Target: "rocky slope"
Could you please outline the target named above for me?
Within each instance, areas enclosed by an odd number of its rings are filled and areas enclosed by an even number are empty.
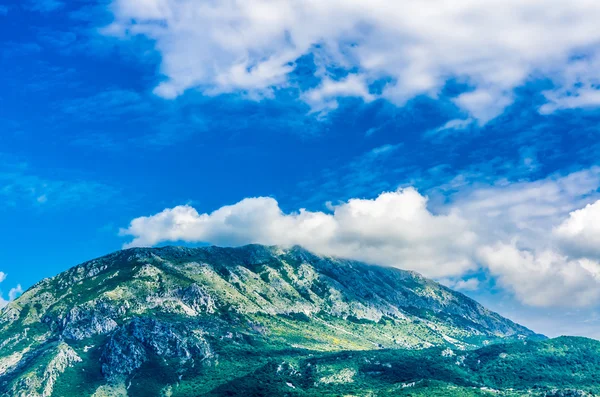
[[[408,348],[419,349],[434,347],[462,351],[497,342],[543,338],[531,331],[484,308],[473,300],[412,272],[366,265],[358,262],[317,256],[297,247],[289,249],[253,245],[237,248],[181,248],[129,249],[81,264],[53,278],[41,281],[3,309],[0,315],[0,395],[19,396],[187,395],[216,394],[225,383],[256,370],[274,357],[293,357],[331,352]]]

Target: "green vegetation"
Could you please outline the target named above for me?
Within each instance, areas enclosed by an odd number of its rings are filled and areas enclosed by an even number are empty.
[[[249,396],[270,395],[329,396],[360,395],[436,396],[551,395],[559,390],[563,390],[563,395],[598,395],[600,391],[600,342],[588,339],[563,337],[547,341],[495,345],[468,352],[452,352],[439,348],[420,350],[388,350],[306,354],[302,352],[276,358],[272,356],[267,363],[256,368],[260,360],[251,360],[255,369],[233,379],[211,390],[207,395]],[[221,371],[225,373],[227,364],[221,364]]]
[[[175,396],[421,396],[550,395],[558,390],[574,390],[583,393],[599,393],[600,355],[597,341],[577,338],[549,340],[484,308],[475,301],[411,272],[370,266],[356,262],[317,256],[299,248],[285,249],[274,247],[250,246],[233,249],[210,247],[195,249],[170,247],[121,251],[78,266],[51,279],[41,281],[0,312],[0,397]]]
[[[172,397],[205,396],[337,396],[503,396],[600,395],[600,342],[582,338],[563,337],[547,341],[493,345],[472,351],[451,351],[440,348],[420,350],[381,350],[328,353],[297,350],[277,350],[263,344],[255,348],[221,344],[218,362],[189,369],[179,380],[171,364],[156,357],[142,367],[132,379],[128,393],[130,397],[158,395],[168,389]],[[64,381],[71,384],[66,388],[60,385],[55,389],[60,396],[83,395],[81,388],[75,393],[73,387],[83,381],[65,377]],[[77,364],[69,374],[97,371],[86,364]]]

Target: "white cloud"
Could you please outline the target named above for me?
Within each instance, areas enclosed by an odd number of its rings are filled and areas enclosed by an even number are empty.
[[[597,191],[600,186],[600,169],[593,168],[562,176],[554,176],[533,182],[501,183],[494,186],[477,188],[457,195],[452,205],[464,218],[470,220],[471,229],[478,235],[479,243],[475,260],[504,288],[512,292],[524,304],[536,306],[587,306],[596,304],[600,289],[600,266],[595,257],[583,254],[573,259],[565,249],[564,239],[557,238],[558,233],[552,233],[553,228],[561,224],[578,209],[600,198]]]
[[[479,280],[475,278],[469,278],[471,279],[461,280],[457,281],[454,285],[453,288],[464,291],[473,291],[479,288],[479,284],[480,284]]]
[[[454,99],[454,102],[461,108],[466,110],[474,118],[478,120],[480,124],[484,124],[501,114],[507,106],[511,104],[513,100],[511,93],[500,92],[495,89],[489,90],[479,88],[474,91],[472,91],[461,94]]]
[[[332,213],[302,210],[292,213],[284,213],[275,199],[266,197],[249,198],[209,213],[200,214],[191,206],[180,206],[165,210],[153,216],[136,218],[120,234],[134,237],[126,246],[149,246],[171,241],[203,242],[226,246],[253,243],[287,246],[297,244],[322,254],[346,257],[373,263],[418,271],[427,276],[436,278],[457,289],[476,290],[480,282],[469,274],[480,271],[488,274],[525,304],[537,306],[569,305],[574,306],[595,305],[600,293],[600,258],[590,256],[598,253],[600,234],[596,220],[599,204],[584,206],[599,199],[600,169],[594,168],[562,176],[555,176],[533,182],[501,183],[491,186],[480,186],[452,196],[450,202],[432,209],[427,199],[411,187],[381,194],[375,199],[352,199],[330,208]],[[580,255],[575,257],[565,250],[565,231],[589,250],[580,250]]]
[[[11,301],[15,299],[24,292],[20,284],[15,287],[10,289],[8,295],[8,300],[5,300],[2,295],[1,290],[0,293],[0,309],[5,306]],[[4,272],[0,272],[0,283],[1,283],[6,279],[6,275]]]
[[[472,220],[471,225],[479,236],[486,236],[487,242],[504,241],[511,241],[516,238],[523,244],[533,247],[538,247],[553,243],[552,239],[548,237],[552,228],[564,220],[570,212],[583,207],[599,198],[597,190],[600,185],[600,167],[593,168],[576,172],[563,176],[558,175],[535,181],[510,183],[501,181],[492,186],[481,186],[473,188],[465,188],[454,196],[452,206],[466,218]]]
[[[114,23],[105,29],[105,34],[126,35],[144,35],[153,40],[162,57],[161,70],[166,79],[154,91],[163,97],[172,98],[191,88],[198,88],[207,93],[242,92],[257,96],[270,95],[273,89],[290,86],[289,76],[300,56],[312,53],[318,67],[317,77],[322,79],[320,87],[303,97],[322,106],[335,106],[334,96],[357,96],[370,100],[374,95],[367,90],[367,85],[377,81],[389,81],[380,96],[400,105],[418,95],[437,96],[448,79],[457,79],[473,87],[473,91],[455,98],[456,104],[482,123],[498,115],[512,102],[513,90],[530,78],[544,78],[555,82],[556,88],[547,95],[549,104],[540,111],[548,112],[567,107],[597,105],[598,60],[600,35],[596,22],[600,19],[600,3],[588,0],[563,1],[559,0],[491,0],[483,2],[468,0],[434,0],[423,2],[383,0],[331,0],[327,1],[249,0],[200,1],[196,0],[114,0],[112,7],[116,18]],[[353,73],[352,81],[336,81],[326,71],[339,67]],[[577,98],[567,95],[575,89]]]
[[[560,241],[567,252],[575,257],[584,257],[588,256],[600,259],[600,200],[570,213],[568,218],[554,229],[554,234]]]
[[[19,284],[15,287],[10,289],[9,294],[9,301],[15,300],[15,299],[23,293],[23,290],[20,284]]]
[[[501,285],[515,293],[517,298],[526,304],[536,306],[588,306],[596,303],[600,295],[600,263],[586,259],[576,260],[570,260],[563,255],[553,251],[544,251],[538,252],[520,249],[513,244],[505,244],[499,243],[493,246],[486,246],[480,249],[479,254],[482,262]]]
[[[303,94],[303,98],[311,107],[314,112],[322,112],[326,110],[332,110],[338,107],[337,97],[355,97],[362,98],[365,102],[369,102],[376,98],[370,92],[363,76],[352,74],[341,80],[335,80],[328,78],[323,80],[319,87],[313,89]]]
[[[443,279],[437,280],[442,284],[452,289],[462,291],[474,291],[478,289],[480,285],[480,281],[476,278],[472,278],[455,280],[449,279]]]
[[[587,108],[600,106],[600,63],[600,53],[596,52],[590,56],[579,59],[563,66],[558,78],[559,82],[557,88],[553,90],[549,90],[544,92],[547,102],[539,109],[542,114],[547,114],[562,109]]]
[[[463,130],[472,125],[473,121],[472,119],[452,119],[447,122],[442,126],[434,130],[434,132],[440,132],[450,130]]]
[[[263,197],[245,199],[234,205],[223,207],[211,213],[200,214],[190,206],[181,206],[166,210],[153,216],[134,219],[126,230],[120,231],[124,235],[132,235],[135,239],[126,247],[153,245],[163,241],[198,241],[224,245],[238,245],[252,243],[289,246],[297,244],[319,253],[353,258],[369,262],[417,270],[430,276],[439,277],[461,274],[475,266],[468,253],[473,245],[475,237],[467,228],[467,222],[455,214],[441,215],[432,214],[427,208],[427,199],[411,188],[382,194],[373,200],[353,199],[334,207],[331,214],[301,210],[295,213],[284,214],[275,199]]]

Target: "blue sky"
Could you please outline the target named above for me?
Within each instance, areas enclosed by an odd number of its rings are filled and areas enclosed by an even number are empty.
[[[596,303],[600,297],[600,237],[599,170],[600,36],[595,29],[600,8],[581,0],[564,10],[559,1],[544,9],[535,2],[491,2],[484,10],[466,1],[419,6],[406,17],[406,4],[381,0],[368,9],[362,1],[311,3],[254,1],[217,3],[167,0],[63,1],[7,1],[0,6],[0,105],[1,299],[13,298],[23,288],[84,261],[130,245],[199,244],[302,244],[315,251],[419,271],[484,302],[489,307],[550,335],[569,333],[599,337]],[[512,10],[507,17],[494,8]]]

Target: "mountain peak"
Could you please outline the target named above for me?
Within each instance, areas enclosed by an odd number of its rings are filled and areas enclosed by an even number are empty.
[[[214,363],[219,354],[230,349],[251,349],[259,345],[270,349],[324,351],[443,347],[462,350],[502,341],[540,337],[531,331],[484,308],[476,302],[415,273],[318,255],[298,246],[286,248],[257,245],[247,245],[235,248],[211,247],[189,248],[183,247],[133,248],[113,253],[84,263],[32,287],[0,313],[0,354],[1,390],[16,391],[33,370],[37,376],[27,390],[33,396],[43,387],[52,389],[66,367],[96,363],[97,389],[104,384],[131,378],[156,357],[183,362],[185,367]],[[42,366],[49,360],[63,363],[52,369]],[[57,373],[51,380],[47,378],[48,373]]]

